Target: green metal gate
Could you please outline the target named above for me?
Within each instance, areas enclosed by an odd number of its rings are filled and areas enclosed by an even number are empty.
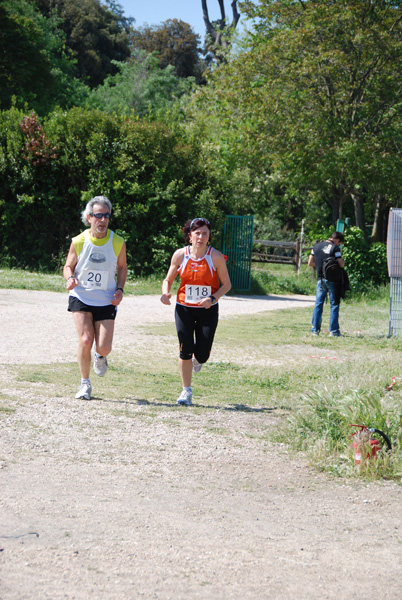
[[[223,253],[228,256],[227,265],[233,288],[240,291],[246,291],[250,290],[251,284],[251,262],[253,239],[253,216],[226,216],[224,225],[222,245]]]

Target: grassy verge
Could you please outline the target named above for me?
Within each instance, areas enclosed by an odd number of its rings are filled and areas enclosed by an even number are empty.
[[[0,288],[7,289],[21,289],[60,292],[65,292],[65,280],[61,274],[53,274],[32,272],[20,269],[14,269],[0,268]],[[163,276],[148,276],[150,277],[139,278],[128,280],[125,289],[125,294],[156,294],[160,293]]]
[[[258,295],[267,293],[276,294],[307,294],[305,295],[315,294],[316,281],[313,276],[311,268],[303,264],[299,276],[291,265],[257,264],[252,267],[251,287],[250,293]]]
[[[299,278],[292,267],[285,265],[260,265],[252,268],[251,288],[248,294],[314,294],[315,283],[311,275],[311,270],[304,266]],[[11,289],[23,289],[60,292],[65,291],[65,282],[61,274],[36,273],[21,269],[0,268],[0,288]],[[129,278],[125,288],[127,294],[156,294],[160,293],[163,276],[162,274],[145,277]],[[178,280],[176,280],[173,287],[173,291],[177,290]],[[230,293],[246,293],[234,290]]]
[[[388,337],[389,302],[387,289],[377,290],[375,298],[370,293],[342,303],[340,314],[341,327],[345,335],[341,338],[329,338],[324,328],[320,337],[310,336],[311,308],[274,311],[256,315],[221,319],[211,359],[194,380],[194,406],[191,412],[211,414],[212,422],[214,411],[249,411],[258,416],[245,433],[263,442],[282,442],[296,452],[303,451],[317,468],[342,477],[386,478],[402,482],[402,376],[401,361],[402,339]],[[104,410],[129,418],[160,419],[173,418],[176,426],[186,426],[186,421],[176,419],[178,411],[184,411],[174,403],[180,390],[176,353],[177,345],[174,323],[143,328],[147,341],[141,348],[128,350],[121,354],[114,352],[108,376],[96,381],[96,399],[103,401],[100,409],[94,402],[94,410]],[[75,391],[70,383],[77,380],[77,364],[73,362],[67,364],[53,364],[14,366],[7,369],[7,376],[12,378],[18,401],[41,402],[43,398],[70,397]],[[377,459],[365,459],[359,468],[355,465],[351,435],[355,430],[349,424],[361,424],[384,431],[393,444],[391,453],[381,450]],[[16,407],[16,396],[5,388],[0,393],[0,420]],[[328,322],[329,309],[325,306],[323,326]],[[215,435],[231,435],[229,430],[222,430]],[[157,347],[157,356],[164,356],[163,360],[155,360]]]

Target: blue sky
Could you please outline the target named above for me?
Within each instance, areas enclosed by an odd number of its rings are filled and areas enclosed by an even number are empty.
[[[126,17],[134,17],[136,21],[135,25],[137,28],[143,26],[146,22],[149,25],[157,25],[166,20],[176,18],[188,23],[192,26],[193,30],[201,36],[202,42],[206,31],[205,30],[202,11],[201,0],[116,0],[123,8]],[[211,21],[220,18],[220,14],[219,5],[217,0],[208,0],[208,5],[209,17]],[[232,17],[231,0],[225,0],[226,17],[231,21]]]

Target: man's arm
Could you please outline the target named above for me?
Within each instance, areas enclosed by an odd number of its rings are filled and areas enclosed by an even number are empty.
[[[123,292],[124,286],[126,282],[127,276],[127,269],[126,248],[126,244],[124,243],[118,257],[117,266],[117,280],[116,290],[113,298],[110,304],[116,305],[120,304],[123,298]]]
[[[71,290],[79,284],[77,279],[74,277],[74,273],[75,269],[78,259],[75,247],[73,243],[71,243],[68,255],[65,264],[63,268],[63,275],[66,280],[66,286],[67,290]]]
[[[337,247],[335,253],[335,257],[337,260],[340,267],[343,268],[345,263],[341,256],[341,252],[339,247]]]

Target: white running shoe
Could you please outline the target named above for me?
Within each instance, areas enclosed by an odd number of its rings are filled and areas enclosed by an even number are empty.
[[[108,365],[107,358],[100,355],[95,352],[94,362],[93,367],[95,374],[102,377],[105,375],[108,368]]]
[[[80,384],[80,388],[75,396],[76,399],[81,399],[90,400],[91,398],[91,393],[92,389],[91,384],[89,381],[85,381]]]
[[[195,357],[193,356],[192,360],[193,366],[193,368],[192,369],[194,373],[197,373],[201,371],[202,367],[202,363],[199,363]]]
[[[192,404],[192,391],[184,388],[177,400],[177,404],[185,406],[191,406]]]

